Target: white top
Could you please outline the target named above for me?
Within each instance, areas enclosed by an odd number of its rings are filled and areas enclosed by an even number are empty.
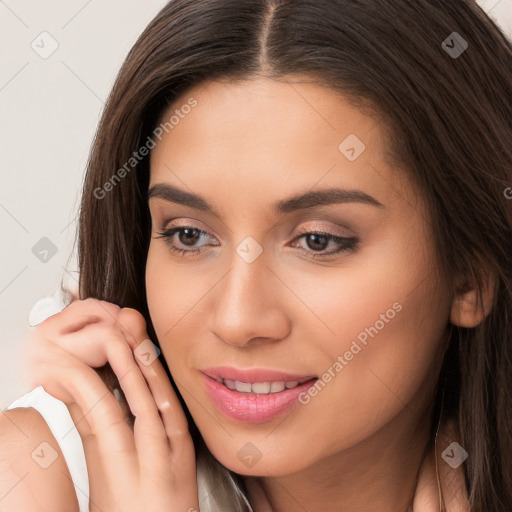
[[[76,428],[65,403],[55,398],[44,390],[43,386],[38,386],[9,405],[6,410],[21,407],[27,408],[32,407],[42,415],[59,445],[69,470],[77,495],[79,507],[79,512],[89,512],[89,481],[84,450],[81,438]]]

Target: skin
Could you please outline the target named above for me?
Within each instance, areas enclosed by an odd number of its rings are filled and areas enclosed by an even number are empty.
[[[193,96],[199,104],[167,133],[151,152],[150,187],[163,182],[200,195],[216,209],[219,216],[153,196],[149,201],[153,231],[147,259],[146,282],[149,311],[162,351],[178,387],[211,452],[225,467],[245,476],[256,511],[286,511],[298,509],[332,511],[347,510],[405,511],[414,493],[419,469],[423,461],[432,485],[433,458],[424,458],[427,443],[430,407],[449,321],[479,323],[464,300],[452,296],[442,284],[425,205],[402,171],[392,168],[386,160],[385,127],[351,106],[338,93],[310,83],[272,80],[260,77],[238,83],[212,82],[197,86],[169,107],[166,118]],[[376,323],[395,302],[403,307],[307,405],[299,404],[274,420],[257,424],[244,423],[225,417],[211,401],[202,384],[201,368],[225,365],[247,368],[257,367],[321,376],[348,350],[358,334]],[[331,204],[285,214],[273,214],[271,204],[296,194],[331,187],[363,191],[379,201],[383,207],[360,203]],[[355,250],[318,259],[314,255],[339,248],[334,240],[320,248],[299,234],[300,227],[309,232],[322,231],[359,240]],[[356,134],[367,148],[355,161],[349,161],[337,148],[349,134]],[[246,263],[235,250],[248,235],[254,238],[264,251],[253,263]],[[157,233],[178,225],[207,231],[192,243],[180,232],[166,240]],[[249,442],[262,453],[257,463],[249,469],[236,454]],[[173,254],[168,244],[187,250],[202,248],[203,253]]]
[[[186,419],[159,358],[150,362],[137,357],[137,349],[147,353],[148,336],[144,318],[138,311],[95,299],[89,298],[72,302],[59,313],[48,318],[31,331],[27,352],[32,388],[41,384],[46,392],[66,404],[82,440],[89,477],[89,511],[94,512],[149,512],[195,510],[199,509],[194,448]],[[77,487],[62,467],[66,465],[62,452],[55,449],[56,459],[51,461],[45,456],[53,452],[34,443],[43,438],[52,448],[60,445],[51,434],[43,417],[34,409],[12,409],[0,417],[0,494],[4,512],[15,512],[21,509],[27,512],[76,510],[76,492],[86,493],[84,489]],[[93,368],[103,367],[107,361],[111,365],[134,419],[133,428],[125,422],[124,410]],[[32,456],[35,447],[42,461],[50,462],[50,469],[36,467]]]

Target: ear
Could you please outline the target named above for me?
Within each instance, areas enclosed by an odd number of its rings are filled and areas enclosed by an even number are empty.
[[[495,276],[490,272],[485,272],[480,300],[479,301],[478,286],[466,283],[455,296],[452,302],[450,318],[451,323],[460,327],[471,328],[478,326],[488,315],[492,308],[494,295],[495,281]]]

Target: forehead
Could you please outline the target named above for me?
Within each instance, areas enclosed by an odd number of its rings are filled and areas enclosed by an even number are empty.
[[[174,141],[176,145],[187,137],[202,136],[202,143],[228,147],[233,140],[247,140],[247,146],[254,147],[253,141],[274,148],[292,140],[301,140],[306,143],[294,149],[298,154],[304,149],[326,147],[336,150],[339,143],[352,132],[373,147],[380,144],[380,128],[376,126],[376,121],[350,105],[344,97],[331,89],[313,84],[283,79],[277,80],[259,78],[235,83],[224,82],[206,82],[195,87],[174,101],[161,118],[163,122],[174,117],[173,125],[163,136],[167,142]],[[192,98],[198,103],[192,110],[187,107]],[[265,146],[257,149],[264,154]],[[224,138],[229,133],[230,139]]]
[[[208,82],[194,87],[175,101],[162,116],[162,124],[174,118],[152,152],[150,185],[161,182],[169,182],[206,191],[213,190],[221,183],[237,197],[247,197],[261,192],[268,196],[283,195],[282,191],[299,191],[321,185],[338,186],[350,189],[363,189],[383,202],[393,191],[394,174],[385,162],[384,129],[376,120],[351,105],[338,92],[313,84],[284,79],[280,81],[262,78],[235,83],[224,82]]]

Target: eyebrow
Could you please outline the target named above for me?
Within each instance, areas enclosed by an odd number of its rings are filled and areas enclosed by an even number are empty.
[[[278,201],[272,205],[272,211],[276,214],[283,214],[312,208],[325,205],[345,203],[361,203],[375,206],[379,208],[384,208],[384,205],[373,197],[359,190],[349,190],[337,188],[332,188],[320,190],[310,191],[282,200]],[[157,183],[148,190],[147,196],[147,200],[154,198],[159,198],[169,202],[180,204],[219,216],[215,208],[207,202],[204,198],[197,194],[185,191],[174,186],[164,183]]]

